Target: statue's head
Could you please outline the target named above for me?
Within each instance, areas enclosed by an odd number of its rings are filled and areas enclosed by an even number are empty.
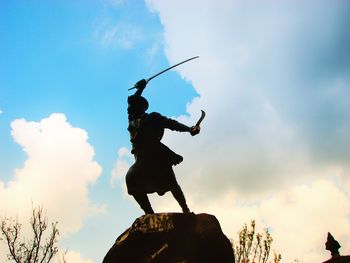
[[[149,105],[147,100],[143,97],[139,95],[133,95],[128,97],[128,114],[136,116],[142,114],[147,110]]]
[[[339,250],[340,246],[341,247],[337,240],[335,240],[333,236],[328,232],[327,239],[326,244],[325,242],[326,250],[330,251],[333,257],[334,256],[339,255],[338,249]]]

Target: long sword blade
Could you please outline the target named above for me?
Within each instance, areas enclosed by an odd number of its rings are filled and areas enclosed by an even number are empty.
[[[194,59],[199,58],[199,56],[194,56],[196,57],[192,57],[176,64],[168,68],[167,68],[160,72],[152,76],[146,80],[147,82],[147,83],[154,78],[162,74],[171,69],[187,62]],[[134,87],[127,89],[130,90],[135,89],[135,87]]]
[[[162,74],[171,69],[176,67],[189,61],[200,57],[198,56],[194,56],[196,57],[192,57],[176,64],[156,74],[152,76],[146,80],[148,82],[154,78]]]

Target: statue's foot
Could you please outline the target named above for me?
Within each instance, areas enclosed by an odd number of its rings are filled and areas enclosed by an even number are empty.
[[[183,213],[191,213],[190,209],[187,207],[183,208],[182,207]]]
[[[145,213],[145,215],[150,214],[154,214],[155,213],[152,207],[151,206],[147,206],[142,208]]]
[[[154,212],[152,208],[148,209],[146,209],[144,210],[145,214],[154,214]]]

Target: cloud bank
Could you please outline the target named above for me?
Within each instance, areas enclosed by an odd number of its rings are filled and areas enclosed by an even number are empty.
[[[97,213],[103,208],[92,203],[89,199],[89,186],[95,183],[103,170],[94,159],[94,149],[88,142],[88,136],[85,130],[72,126],[67,120],[64,114],[55,113],[37,122],[27,121],[23,119],[17,119],[11,123],[13,140],[20,145],[27,156],[23,167],[15,170],[13,178],[8,182],[0,182],[0,204],[2,216],[18,217],[20,221],[27,223],[31,213],[31,204],[43,206],[50,221],[57,221],[61,237],[79,230],[82,226],[83,221],[86,216]],[[69,253],[69,258],[74,256]]]
[[[115,187],[117,182],[121,182],[122,180],[122,186],[124,187],[125,186],[125,182],[123,180],[127,172],[133,161],[133,158],[131,153],[129,149],[125,147],[123,147],[118,150],[117,160],[112,171],[112,174],[110,182],[113,188],[114,187]]]
[[[316,6],[310,3],[280,3],[260,4],[256,1],[219,1],[199,1],[168,3],[157,1],[148,1],[149,6],[158,12],[164,26],[165,50],[171,64],[194,53],[202,56],[199,60],[177,69],[184,78],[190,80],[200,95],[187,108],[193,118],[180,118],[192,124],[201,109],[206,109],[208,117],[203,124],[202,140],[206,143],[200,146],[212,161],[206,169],[210,180],[212,172],[225,176],[227,180],[214,181],[220,188],[236,186],[240,189],[262,188],[263,182],[281,180],[313,170],[317,167],[321,170],[331,165],[349,168],[348,156],[350,143],[350,126],[349,121],[350,99],[348,86],[349,80],[349,48],[350,38],[346,33],[349,6],[325,2]],[[204,162],[200,160],[198,166]]]
[[[69,251],[65,256],[65,261],[68,263],[95,263],[92,260],[88,259],[86,260],[82,258],[80,254],[74,251]]]
[[[190,81],[200,96],[192,101],[187,108],[189,116],[183,116],[178,119],[189,124],[195,123],[201,109],[207,110],[207,117],[204,121],[201,134],[197,137],[173,135],[165,137],[166,143],[186,159],[176,171],[178,179],[185,190],[194,211],[211,211],[219,217],[225,228],[239,229],[242,224],[254,218],[274,230],[273,235],[286,263],[300,257],[306,262],[322,261],[329,257],[323,246],[327,231],[333,228],[345,248],[350,241],[350,237],[345,235],[350,227],[348,217],[349,209],[350,133],[350,47],[350,37],[348,32],[350,4],[345,1],[285,1],[276,2],[244,1],[173,1],[147,0],[149,9],[158,13],[164,28],[165,52],[171,64],[194,55],[201,55],[200,59],[176,69],[185,80]],[[169,208],[174,201],[158,202],[158,208]]]

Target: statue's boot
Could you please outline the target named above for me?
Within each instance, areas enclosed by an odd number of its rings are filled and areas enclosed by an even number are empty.
[[[183,213],[190,213],[190,210],[187,205],[185,197],[179,185],[176,186],[176,187],[171,190],[171,192],[174,197],[177,201],[182,209]]]
[[[149,201],[147,194],[134,194],[133,196],[142,209],[144,210],[145,214],[154,214],[154,212]]]

